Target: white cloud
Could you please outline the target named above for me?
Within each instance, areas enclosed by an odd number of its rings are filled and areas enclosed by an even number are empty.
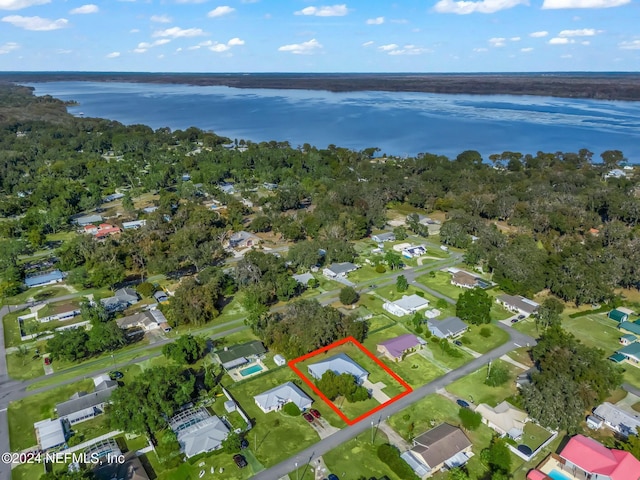
[[[151,22],[162,23],[170,23],[173,19],[167,15],[162,14],[164,15],[154,15],[150,17]]]
[[[278,48],[278,51],[289,52],[296,54],[313,54],[316,50],[322,49],[322,46],[315,38],[305,42],[298,44],[294,44],[284,45]]]
[[[187,47],[191,50],[196,50],[202,47],[208,47],[212,51],[217,53],[221,53],[229,50],[235,46],[241,46],[245,44],[245,41],[235,36],[226,43],[214,42],[210,40],[204,41],[197,45],[192,47]]]
[[[211,51],[219,53],[229,50],[230,48],[228,45],[220,43],[218,43],[209,47],[209,48]]]
[[[158,39],[151,43],[147,42],[140,42],[137,46],[133,51],[136,53],[144,53],[150,48],[167,44],[171,42],[171,40],[166,38],[162,38],[164,39]]]
[[[20,48],[19,44],[15,42],[8,42],[0,46],[0,54],[7,54],[11,52]]]
[[[0,10],[17,10],[37,5],[41,5],[45,4],[50,3],[50,0],[0,0]]]
[[[640,50],[640,39],[637,40],[625,41],[619,43],[618,46],[620,49],[629,50]]]
[[[492,13],[507,9],[509,9],[521,4],[525,5],[529,4],[528,0],[489,0],[473,1],[461,0],[457,1],[451,0],[439,0],[434,7],[434,11],[441,13],[469,14],[474,13]]]
[[[476,52],[480,53],[489,51],[487,50],[489,49],[482,47],[478,47],[480,48],[474,48],[473,51]]]
[[[515,42],[520,41],[521,39],[521,37],[512,37],[508,40]]]
[[[176,0],[176,3],[183,4],[197,4],[204,3],[209,0]],[[134,0],[120,0],[123,1],[136,1]]]
[[[68,26],[68,20],[63,18],[54,20],[43,18],[37,16],[31,17],[27,17],[16,15],[2,17],[2,21],[9,23],[17,27],[33,31],[49,31],[64,28]]]
[[[494,47],[504,47],[506,39],[501,37],[495,37],[488,40],[488,42]]]
[[[121,54],[120,52],[116,51],[114,52],[112,52],[106,55],[106,58],[116,58],[120,56]]]
[[[366,20],[366,24],[371,25],[379,25],[384,23],[385,19],[383,16],[369,19]]]
[[[374,44],[374,41],[367,41],[362,44],[363,47],[367,47],[370,46]]]
[[[527,47],[525,48],[521,48],[520,51],[522,52],[526,52],[524,53],[530,52],[534,50],[535,49],[531,47]]]
[[[631,0],[544,0],[542,7],[542,9],[559,9],[582,8],[606,8],[622,6],[631,2]]]
[[[549,40],[548,43],[552,45],[562,45],[571,43],[575,43],[575,40],[570,39],[565,37],[554,37]]]
[[[189,37],[202,36],[206,34],[202,29],[196,28],[183,29],[179,27],[172,27],[167,29],[155,31],[152,36],[155,37],[167,37],[174,38]]]
[[[388,45],[383,45],[379,47],[378,48],[382,51],[390,51],[399,48],[399,45],[395,44],[386,44]]]
[[[539,38],[546,37],[549,33],[546,31],[536,31],[538,32],[533,32],[529,34],[529,36],[535,38]]]
[[[419,55],[430,51],[425,48],[420,47],[410,44],[402,46],[402,48],[394,49],[388,52],[389,55]]]
[[[99,12],[99,8],[97,5],[93,4],[86,4],[79,7],[73,9],[68,13],[73,14],[90,14],[97,13]]]
[[[227,45],[232,46],[241,46],[245,44],[245,41],[237,37],[230,39],[227,43]]]
[[[578,29],[574,30],[562,30],[557,36],[564,37],[587,36],[593,36],[597,34],[602,32],[601,30],[589,29]]]
[[[307,7],[299,11],[294,12],[295,15],[318,16],[323,17],[344,16],[348,14],[348,9],[346,4],[338,4],[340,5],[326,6],[322,6],[318,7],[312,6]]]
[[[228,6],[219,6],[208,12],[207,16],[211,18],[221,17],[222,16],[230,14],[235,11],[235,8]]]

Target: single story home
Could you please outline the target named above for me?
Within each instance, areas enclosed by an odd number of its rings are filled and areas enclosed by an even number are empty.
[[[522,437],[524,426],[528,419],[527,413],[516,408],[507,402],[503,401],[495,407],[492,407],[487,404],[481,404],[476,407],[475,412],[480,414],[484,423],[494,430],[502,437],[507,436],[516,441]]]
[[[123,198],[125,195],[121,193],[116,193],[108,195],[103,199],[103,203],[107,203]]]
[[[618,328],[619,329],[626,332],[636,335],[640,335],[640,325],[639,321],[633,322],[625,321],[619,323]]]
[[[226,194],[230,195],[235,193],[235,188],[234,184],[228,183],[224,183],[217,186]]]
[[[345,373],[350,374],[355,377],[356,381],[361,384],[367,380],[369,373],[347,355],[343,353],[340,353],[325,360],[309,365],[308,370],[312,377],[319,380],[325,372],[330,370],[337,375],[340,375]]]
[[[266,353],[266,349],[262,343],[256,340],[247,343],[226,347],[222,351],[218,351],[216,354],[220,363],[223,367],[227,371],[245,364],[249,362],[263,357]]]
[[[98,226],[97,231],[93,235],[98,239],[103,239],[107,237],[121,232],[121,229],[118,227],[107,223],[103,223]]]
[[[287,382],[281,385],[255,396],[254,400],[257,406],[265,413],[280,410],[286,403],[293,403],[302,411],[310,408],[313,401],[309,396],[304,393],[301,389],[291,382]]]
[[[70,302],[51,303],[43,306],[37,310],[36,314],[37,320],[41,322],[58,321],[63,321],[68,320],[76,316],[81,314],[81,308],[78,302],[68,301]]]
[[[59,270],[53,270],[53,271],[45,273],[29,276],[25,278],[25,285],[29,288],[37,287],[47,285],[58,283],[63,281],[64,277],[63,273]]]
[[[69,400],[56,405],[56,412],[59,419],[68,421],[71,426],[72,425],[88,420],[104,412],[104,406],[108,401],[113,391],[119,387],[117,381],[111,380],[108,375],[101,375],[93,378],[95,391],[90,393],[82,392],[77,392]]]
[[[532,300],[526,298],[520,295],[515,296],[506,294],[504,294],[497,297],[496,301],[510,311],[528,316],[534,313],[539,308],[539,304]]]
[[[249,232],[244,231],[240,231],[231,235],[229,239],[229,248],[247,248],[258,244],[261,240],[259,237]]]
[[[176,434],[182,452],[189,458],[204,452],[209,452],[221,448],[223,442],[227,437],[230,431],[229,427],[217,416],[211,416],[205,408],[193,408],[180,412],[169,420],[169,424],[171,428]]]
[[[93,214],[91,215],[87,215],[78,217],[73,220],[73,222],[79,226],[83,227],[90,224],[99,223],[103,221],[103,219],[101,215],[97,214]]]
[[[427,253],[427,248],[423,245],[419,245],[413,246],[414,245],[403,248],[401,254],[406,258],[412,258],[421,256]]]
[[[154,212],[158,210],[160,208],[157,206],[149,206],[142,209],[144,213],[148,213],[149,214]]]
[[[142,219],[144,220],[140,220],[125,222],[122,223],[123,229],[127,230],[132,229],[138,229],[146,225],[146,220]]]
[[[449,317],[440,321],[433,319],[427,321],[427,327],[432,334],[438,338],[455,338],[465,333],[468,329],[468,325],[458,317]]]
[[[618,322],[625,322],[629,320],[629,313],[623,311],[619,309],[613,309],[608,313],[607,317]]]
[[[160,291],[156,291],[153,295],[154,299],[159,303],[165,302],[169,300],[169,299],[168,295],[162,290],[158,290]]]
[[[411,449],[400,456],[409,464],[418,476],[422,477],[434,474],[444,468],[450,469],[464,465],[473,456],[471,442],[460,428],[444,423],[415,438]]]
[[[433,319],[438,317],[440,316],[442,312],[438,309],[434,308],[426,311],[425,312],[425,317],[429,319]]]
[[[47,419],[34,423],[37,443],[41,450],[45,451],[66,446],[66,438],[68,433],[61,419]]]
[[[159,328],[159,323],[153,315],[151,311],[145,311],[121,318],[115,320],[118,327],[124,330],[139,328],[148,331]]]
[[[479,286],[477,277],[472,275],[466,271],[460,270],[452,275],[451,284],[458,287],[471,289]]]
[[[113,296],[102,299],[100,301],[107,311],[111,312],[123,310],[132,305],[138,302],[139,298],[137,292],[131,288],[125,287],[115,291]]]
[[[280,354],[275,354],[277,355],[274,355],[273,359],[277,366],[284,366],[286,363],[286,361],[285,357]]]
[[[400,361],[405,354],[420,349],[427,342],[412,334],[404,334],[377,344],[377,351],[394,361]]]
[[[343,262],[339,263],[334,263],[323,269],[323,275],[330,278],[341,277],[345,277],[347,273],[357,270],[358,266],[352,263],[348,262]]]
[[[395,241],[396,239],[395,234],[392,232],[384,232],[377,234],[371,235],[371,239],[376,242],[378,243],[382,243],[390,241]]]
[[[314,276],[310,273],[304,273],[302,274],[293,275],[292,278],[298,283],[306,286],[310,280],[314,280]]]
[[[640,415],[622,409],[608,402],[604,402],[593,410],[593,414],[597,417],[601,418],[606,426],[612,430],[625,437],[626,437],[640,433]]]
[[[624,356],[627,362],[637,366],[640,362],[640,342],[635,342],[631,344],[624,347],[616,352],[617,353]]]
[[[626,346],[636,342],[637,338],[635,335],[630,334],[626,334],[622,336],[621,336],[619,340],[619,343]]]
[[[383,309],[396,316],[403,316],[411,314],[428,307],[429,301],[422,297],[415,294],[402,296],[402,298],[394,302],[385,302],[383,305]]]
[[[587,478],[609,480],[637,480],[640,476],[640,461],[628,452],[615,449],[610,449],[593,439],[582,435],[574,435],[559,454],[551,454],[535,469],[528,472],[526,480],[543,480],[551,477],[547,474],[553,474],[552,470],[556,470],[563,476],[572,475],[568,478],[587,479]],[[555,478],[561,478],[557,474]]]

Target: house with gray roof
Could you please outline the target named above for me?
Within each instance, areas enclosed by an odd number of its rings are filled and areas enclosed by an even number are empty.
[[[280,410],[286,403],[293,403],[302,411],[310,408],[313,401],[309,396],[304,393],[301,389],[291,382],[287,382],[281,385],[255,396],[254,400],[257,406],[265,413]]]
[[[292,278],[298,283],[306,286],[310,280],[314,280],[314,276],[310,273],[304,273],[302,274],[293,275]]]
[[[113,296],[100,300],[101,303],[108,312],[121,311],[138,302],[139,298],[137,292],[130,288],[122,288],[115,291]]]
[[[93,379],[95,388],[94,392],[89,393],[83,392],[78,392],[73,395],[70,400],[56,404],[56,411],[59,419],[68,421],[72,425],[91,419],[100,414],[104,413],[104,406],[108,401],[113,391],[118,387],[118,383],[110,379],[108,375],[101,375]]]
[[[326,371],[331,371],[337,375],[340,375],[346,373],[354,376],[359,385],[367,380],[369,373],[347,355],[343,353],[340,353],[325,360],[309,365],[308,370],[312,377],[319,380]]]
[[[393,302],[385,302],[383,305],[383,309],[396,316],[403,316],[415,313],[420,310],[425,309],[429,306],[429,301],[419,295],[413,294],[411,295],[405,295],[400,299]]]
[[[57,283],[63,281],[64,277],[63,273],[59,270],[54,270],[50,272],[33,275],[25,278],[25,285],[29,288],[37,287]]]
[[[341,277],[345,277],[347,273],[357,270],[358,266],[352,263],[348,262],[343,262],[339,263],[334,263],[323,269],[323,275],[330,278]]]
[[[219,361],[225,370],[236,368],[249,362],[263,357],[266,353],[266,349],[261,341],[253,341],[242,344],[226,347],[221,351],[216,352]]]
[[[394,233],[392,232],[384,232],[377,234],[371,235],[371,239],[376,242],[378,243],[382,243],[390,241],[395,241],[396,237]]]
[[[158,321],[158,313],[163,314],[159,311],[145,311],[117,319],[115,320],[118,327],[124,330],[133,329],[141,329],[147,331],[155,329],[160,327],[160,323],[164,321]],[[157,312],[154,316],[153,312]],[[166,319],[165,317],[164,323],[166,323]],[[163,319],[164,315],[162,315]]]
[[[229,248],[245,248],[253,246],[258,244],[261,240],[259,237],[249,232],[244,231],[240,231],[231,235],[229,239]]]
[[[506,294],[504,294],[497,297],[496,301],[508,310],[519,314],[523,314],[528,316],[534,313],[539,308],[539,304],[520,295],[515,296]]]
[[[60,448],[66,446],[66,438],[68,433],[61,419],[47,419],[34,423],[34,427],[36,435],[37,442],[41,450],[45,451]]]
[[[631,412],[616,406],[608,402],[604,402],[593,410],[593,414],[597,417],[603,420],[605,426],[625,437],[626,437],[640,433],[640,415]]]
[[[438,338],[454,338],[463,334],[468,330],[468,325],[462,321],[459,317],[449,317],[439,321],[440,320],[431,319],[427,321],[428,328],[431,333]]]
[[[527,413],[514,407],[510,403],[503,401],[495,407],[491,407],[490,405],[483,403],[476,407],[475,412],[481,415],[483,422],[495,431],[502,437],[507,436],[514,440],[518,440],[522,437],[525,423],[529,420]]]
[[[181,412],[170,419],[169,424],[171,428],[175,433],[182,452],[189,458],[204,452],[209,452],[221,448],[223,442],[227,437],[230,431],[229,427],[217,416],[211,416],[205,408],[193,408]]]
[[[75,218],[73,222],[79,226],[84,227],[84,226],[96,223],[103,223],[103,217],[98,214],[89,214],[91,215],[86,215]]]

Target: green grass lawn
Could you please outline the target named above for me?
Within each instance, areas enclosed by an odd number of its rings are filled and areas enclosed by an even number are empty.
[[[531,318],[527,318],[527,319],[516,322],[518,323],[513,324],[513,328],[534,338],[539,338],[540,336],[534,320]]]
[[[206,475],[205,478],[219,478],[227,480],[246,480],[252,477],[256,472],[251,465],[243,469],[238,469],[232,459],[232,455],[218,451],[197,459],[195,464],[188,462],[184,463],[177,468],[167,469],[159,463],[157,458],[154,452],[150,452],[141,457],[142,465],[149,464],[157,476],[157,480],[194,480],[198,478],[200,470],[205,470]],[[210,472],[212,466],[215,470],[213,477]],[[202,462],[206,464],[201,467],[198,465]],[[248,457],[247,453],[243,452],[244,457]]]
[[[18,317],[22,315],[29,314],[28,308],[20,311],[10,313],[4,316],[3,321],[5,347],[7,348],[20,345],[22,344]]]
[[[363,477],[368,478],[374,477],[379,478],[385,475],[394,480],[402,480],[390,470],[388,466],[377,457],[377,448],[382,444],[387,443],[387,439],[384,433],[379,430],[375,433],[374,444],[371,443],[371,430],[368,430],[355,438],[348,441],[323,455],[323,459],[329,472],[324,473],[324,478],[330,473],[334,473],[340,478],[351,478],[355,479]]]
[[[70,294],[70,291],[63,287],[54,285],[49,285],[47,286],[30,288],[15,296],[3,299],[2,304],[7,305],[18,305],[26,303],[28,299],[33,298],[35,294],[45,295],[49,298],[51,298]]]
[[[461,425],[458,415],[459,407],[453,401],[439,395],[435,394],[426,397],[398,413],[390,417],[389,424],[406,440],[410,443],[412,439],[444,422],[457,426]],[[493,430],[483,424],[477,430],[465,433],[473,443],[473,451],[476,455],[468,462],[467,467],[472,479],[480,478],[485,469],[480,460],[480,451],[488,446],[493,435]]]
[[[572,333],[586,345],[599,348],[603,350],[607,356],[612,354],[622,346],[619,343],[619,339],[622,335],[617,328],[617,323],[613,320],[606,318],[606,314],[592,314],[576,318],[564,317],[562,320],[562,326],[567,330]]]
[[[624,374],[623,378],[624,382],[628,382],[637,388],[640,388],[640,368],[626,363],[620,364],[624,370]]]
[[[115,430],[109,426],[107,415],[103,414],[92,419],[73,425],[72,428],[73,432],[81,437],[83,442],[110,432],[110,431]]]
[[[494,301],[491,307],[490,316],[492,320],[504,320],[513,316],[513,313],[508,311],[498,303]]]
[[[428,350],[437,364],[441,364],[450,369],[455,369],[467,363],[473,359],[471,355],[465,351],[454,346],[451,347],[458,349],[461,354],[461,357],[454,357],[444,352],[440,346],[436,344],[433,338],[430,342],[428,339],[427,351]]]
[[[523,431],[523,435],[521,439],[518,443],[520,444],[524,444],[530,447],[533,452],[549,438],[551,437],[551,433],[547,430],[536,424],[532,422],[527,422],[524,427]]]
[[[425,299],[430,300],[423,291],[409,284],[408,290],[404,292],[398,292],[395,283],[387,286],[381,287],[375,290],[374,292],[383,298],[387,300],[392,302],[398,300],[404,296],[408,296],[419,293],[424,296]]]
[[[10,403],[8,409],[8,418],[11,450],[16,451],[31,447],[36,444],[35,432],[33,427],[33,423],[41,420],[54,417],[54,409],[56,404],[67,400],[75,393],[79,391],[92,391],[93,387],[93,381],[88,379],[80,382],[67,385],[45,392],[33,395],[20,400]]]
[[[369,333],[370,335],[380,330],[396,325],[396,322],[386,315],[376,315],[368,320],[369,328]]]
[[[35,378],[44,375],[44,361],[42,357],[33,358],[34,346],[30,347],[27,355],[23,357],[18,353],[14,352],[6,356],[7,364],[7,370],[10,377],[20,380],[25,380]],[[44,345],[44,341],[36,344],[34,345]],[[44,348],[39,348],[42,353]]]
[[[446,387],[448,391],[466,400],[470,400],[477,405],[481,403],[486,403],[491,406],[495,406],[508,397],[518,392],[514,382],[515,376],[522,371],[509,363],[497,359],[492,365],[500,364],[507,367],[510,371],[511,377],[509,381],[502,385],[497,387],[492,387],[485,384],[488,368],[486,366],[454,382]]]
[[[379,273],[375,271],[375,267],[371,265],[365,264],[355,271],[348,274],[348,279],[353,282],[358,284],[361,283],[374,283],[386,274],[384,273]]]
[[[486,353],[509,341],[509,334],[494,324],[488,324],[479,326],[474,325],[470,325],[468,331],[464,334],[463,338],[466,338],[471,343],[464,343],[465,346],[479,353]],[[482,329],[489,329],[491,335],[485,338],[479,334]]]
[[[11,480],[31,480],[38,479],[45,473],[43,464],[33,463],[35,464],[24,464],[17,466],[11,470]]]
[[[455,300],[457,300],[460,294],[464,292],[465,288],[457,287],[451,284],[451,273],[440,271],[436,271],[433,276],[426,274],[418,277],[417,281]]]
[[[511,351],[507,355],[512,359],[529,367],[533,367],[533,362],[530,355],[530,347],[522,347]]]
[[[317,442],[319,438],[314,429],[301,417],[290,417],[281,412],[272,412],[265,414],[255,403],[254,396],[289,381],[293,381],[308,395],[314,400],[313,407],[320,411],[323,417],[334,426],[343,427],[344,423],[330,407],[315,395],[313,391],[301,381],[297,375],[288,367],[284,366],[276,369],[272,369],[264,373],[235,384],[226,383],[227,387],[232,395],[253,421],[254,425],[248,436],[250,446],[258,461],[266,467],[273,465],[289,457],[295,453]]]

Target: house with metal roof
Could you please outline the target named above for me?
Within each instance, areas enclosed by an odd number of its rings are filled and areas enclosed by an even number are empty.
[[[624,347],[616,352],[617,353],[624,356],[627,362],[637,366],[640,362],[640,342],[635,342]]]
[[[421,348],[427,342],[412,334],[404,334],[377,344],[377,351],[393,361],[401,361],[404,355],[417,350]]]
[[[243,231],[239,231],[231,235],[229,239],[229,248],[245,248],[250,247],[256,245],[261,242],[261,238],[249,232]]]
[[[112,393],[118,386],[117,382],[110,379],[108,375],[101,375],[93,379],[95,388],[94,392],[89,393],[83,392],[78,392],[73,395],[70,400],[56,404],[56,411],[59,419],[68,421],[72,425],[91,419],[100,414],[104,413],[104,406],[109,400]]]
[[[346,373],[354,376],[359,385],[367,380],[369,373],[356,362],[344,353],[339,353],[329,358],[310,365],[308,367],[309,374],[314,378],[319,380],[326,371],[331,371],[337,375],[340,375]]]
[[[440,320],[431,319],[427,321],[427,327],[432,334],[438,338],[454,338],[463,334],[468,330],[469,326],[458,317],[450,317]]]
[[[224,348],[224,350],[216,352],[219,361],[225,370],[233,369],[257,359],[261,358],[266,354],[266,349],[261,341],[253,341]]]
[[[393,302],[385,302],[383,305],[383,309],[396,316],[403,316],[415,313],[420,310],[425,309],[429,306],[429,301],[419,295],[413,294],[411,295],[405,295],[400,299]]]
[[[221,448],[223,442],[227,437],[230,431],[229,427],[221,419],[216,416],[211,416],[205,408],[193,408],[181,412],[170,419],[169,424],[171,428],[175,433],[182,452],[189,458],[202,453],[212,451]]]
[[[139,220],[124,222],[122,224],[123,230],[138,229],[146,225],[146,220],[142,219],[143,220]]]
[[[602,420],[607,427],[621,435],[626,437],[640,433],[640,415],[630,412],[608,402],[604,402],[593,410],[593,414]]]
[[[496,301],[508,310],[518,314],[531,315],[539,308],[539,304],[534,301],[520,295],[515,296],[513,295],[504,294],[497,297]]]
[[[139,298],[137,292],[131,288],[125,287],[115,291],[113,296],[100,300],[101,304],[109,311],[121,311],[138,302]]]
[[[309,396],[304,393],[301,389],[291,382],[285,383],[253,397],[257,406],[265,413],[280,410],[286,403],[293,403],[302,411],[310,408],[313,401]]]
[[[307,285],[310,280],[314,280],[313,274],[309,273],[305,273],[301,274],[293,275],[292,278],[298,283],[302,285]]]
[[[473,456],[471,442],[460,428],[444,423],[415,438],[411,449],[400,456],[409,464],[417,475],[421,477],[434,474],[444,468],[455,468],[463,465]]]
[[[629,333],[640,336],[640,324],[638,320],[636,322],[632,322],[626,321],[620,322],[618,326],[618,329],[623,331]]]
[[[25,278],[25,285],[29,288],[37,287],[47,285],[58,283],[63,281],[64,277],[63,273],[59,270],[54,270],[50,272],[33,275]]]
[[[487,404],[481,404],[476,407],[475,412],[480,414],[484,423],[494,430],[502,437],[507,436],[514,440],[518,440],[522,437],[524,426],[528,419],[527,413],[514,407],[505,400],[493,408]]]
[[[618,322],[625,322],[629,320],[629,314],[618,309],[613,309],[608,313],[607,317]]]
[[[382,243],[390,241],[395,241],[396,237],[394,233],[392,232],[384,232],[377,234],[371,235],[371,239],[376,242],[378,243]]]
[[[357,270],[358,266],[352,263],[348,262],[343,262],[339,263],[334,263],[323,269],[323,275],[330,278],[341,277],[345,277],[347,273]]]
[[[58,321],[63,321],[68,320],[76,316],[81,314],[81,307],[78,301],[65,301],[67,302],[50,303],[42,306],[37,310],[36,315],[37,320],[41,322]]]
[[[47,419],[34,423],[34,427],[36,435],[37,442],[41,450],[45,451],[60,448],[65,446],[68,433],[61,419]]]
[[[637,341],[637,337],[635,335],[631,334],[625,334],[620,337],[619,342],[620,344],[625,345],[623,346],[629,345]]]
[[[90,224],[99,223],[103,222],[103,217],[98,214],[92,214],[90,215],[86,215],[75,218],[73,222],[79,226],[83,227]]]

